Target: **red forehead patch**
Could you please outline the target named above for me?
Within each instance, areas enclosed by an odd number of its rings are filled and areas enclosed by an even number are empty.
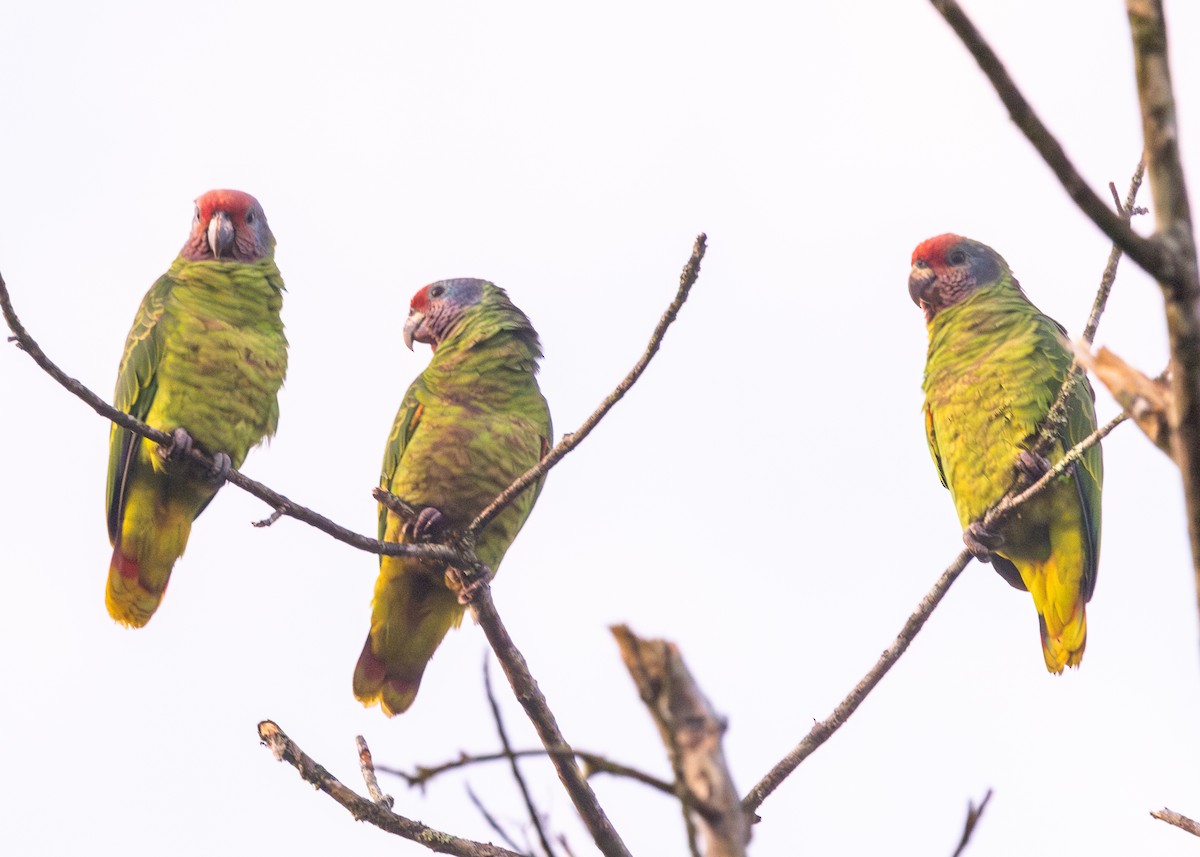
[[[928,263],[942,263],[951,247],[964,240],[961,236],[951,233],[947,233],[925,240],[914,249],[911,261],[914,265],[919,258]]]
[[[258,203],[252,195],[241,191],[229,189],[215,189],[207,192],[197,198],[196,203],[203,219],[207,220],[214,211],[224,211],[230,214],[244,214]]]
[[[423,313],[427,311],[429,304],[429,291],[432,285],[432,283],[421,288],[413,297],[410,304],[411,310]]]

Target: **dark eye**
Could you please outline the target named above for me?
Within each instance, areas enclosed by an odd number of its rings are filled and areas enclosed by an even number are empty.
[[[430,296],[433,298],[438,298],[442,296],[445,292],[445,288],[441,285],[437,285],[430,289]]]
[[[252,224],[255,219],[253,210],[251,210],[246,213],[245,220],[246,224]]]
[[[199,222],[201,218],[201,214],[200,209],[198,205],[196,205],[194,211],[194,221]]]
[[[950,253],[948,257],[948,261],[950,264],[955,266],[963,264],[966,260],[966,254],[960,250],[955,250]]]

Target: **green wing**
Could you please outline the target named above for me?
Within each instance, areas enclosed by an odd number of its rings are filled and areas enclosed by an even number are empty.
[[[419,394],[423,385],[419,376],[408,389],[399,407],[385,449],[379,486],[386,491],[391,491],[394,477],[407,444],[419,424],[424,407],[419,400]],[[380,503],[378,515],[378,538],[382,541],[385,537],[387,522],[387,509]]]
[[[927,401],[925,408],[925,420],[927,436],[927,441],[929,450],[937,469],[938,475],[942,485],[948,488],[948,484],[946,478],[939,450],[933,420],[932,411]]]
[[[1101,523],[1101,490],[1103,471],[1101,447],[1097,444],[1086,451],[1073,470],[1073,476],[1083,512],[1083,523],[1086,529],[1084,541],[1087,551],[1082,589],[1085,600],[1089,600],[1095,588],[1098,565]],[[1067,423],[1064,430],[1064,449],[1068,449],[1086,439],[1098,427],[1094,409],[1094,391],[1085,376],[1076,387],[1069,405]]]
[[[149,411],[157,389],[157,370],[162,356],[164,336],[159,323],[163,314],[166,300],[177,282],[166,274],[153,285],[144,298],[129,334],[121,361],[114,398],[115,407],[143,421]],[[138,448],[135,435],[113,423],[110,434],[110,453],[107,486],[107,517],[110,538],[115,545],[122,519],[126,484]]]
[[[1095,586],[1100,540],[1102,465],[1102,452],[1097,444],[1088,450],[1073,469],[1072,475],[1079,498],[1082,513],[1086,554],[1082,589],[1085,599],[1090,599]],[[1044,380],[1043,394],[1046,404],[1039,403],[1043,416],[1057,398],[1072,361],[1065,328],[1044,315],[1045,324],[1041,327],[1040,356],[1053,371]],[[1088,437],[1097,427],[1094,405],[1095,393],[1087,379],[1083,377],[1074,390],[1068,403],[1067,418],[1058,438],[1064,453]]]

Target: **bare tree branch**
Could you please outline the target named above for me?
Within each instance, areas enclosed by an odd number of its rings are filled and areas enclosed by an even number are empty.
[[[361,770],[368,793],[372,801],[390,809],[394,806],[394,799],[389,795],[385,795],[380,788],[378,783],[371,753],[364,737],[356,735],[356,747],[358,751]]]
[[[1148,270],[1158,280],[1164,296],[1172,365],[1171,382],[1174,406],[1172,417],[1174,457],[1182,475],[1187,512],[1198,606],[1200,610],[1200,271],[1183,167],[1181,162],[1175,104],[1169,66],[1166,28],[1161,0],[1127,0],[1149,178],[1156,216],[1156,239],[1173,259],[1170,268]]]
[[[1195,836],[1200,837],[1200,823],[1192,819],[1182,815],[1167,808],[1157,811],[1151,811],[1150,815],[1155,818],[1177,827]]]
[[[750,821],[738,798],[722,749],[722,740],[726,726],[702,692],[687,668],[676,645],[667,641],[641,639],[623,624],[610,628],[617,641],[623,660],[654,720],[670,756],[684,813],[690,850],[697,857],[700,853],[695,837],[696,815],[702,829],[705,857],[744,857],[750,837]]]
[[[989,787],[979,806],[969,801],[967,817],[961,839],[952,857],[960,857],[964,853],[972,835],[993,793]]]
[[[1083,380],[1083,374],[1077,371],[1081,361],[1075,356],[1058,394],[1039,430],[1039,439],[1032,452],[1038,455],[1046,456],[1058,441],[1067,422],[1069,404],[1075,389]],[[1092,343],[1113,286],[1122,252],[1120,245],[1113,243],[1082,337],[1088,345]],[[1119,214],[1128,221],[1139,209],[1133,206],[1144,175],[1145,161],[1143,156],[1139,161],[1132,177],[1124,206],[1121,202],[1112,183],[1110,185]]]
[[[682,272],[676,296],[660,319],[643,354],[633,368],[614,390],[575,432],[565,435],[555,447],[536,465],[512,483],[475,518],[468,527],[467,532],[473,534],[478,532],[523,491],[539,479],[584,440],[611,409],[637,381],[659,349],[668,327],[673,323],[698,277],[701,263],[706,251],[706,234],[702,233],[696,237],[691,255]]]
[[[392,812],[388,807],[361,796],[343,784],[299,748],[274,722],[267,720],[258,724],[259,738],[274,754],[277,759],[293,765],[303,779],[327,794],[348,810],[356,820],[369,822],[380,829],[418,843],[435,852],[466,857],[526,857],[513,851],[440,832],[423,824]]]
[[[932,4],[955,32],[989,79],[1013,120],[1051,169],[1076,205],[1115,243],[1119,245],[1131,258],[1152,275],[1173,279],[1179,274],[1175,260],[1157,241],[1139,236],[1131,229],[1126,219],[1113,212],[1099,195],[1090,188],[1068,158],[1063,148],[1036,114],[1007,72],[997,55],[954,0],[931,0]]]
[[[1119,262],[1123,253],[1121,246],[1114,242],[1109,255],[1082,337],[1090,344],[1094,342],[1096,332],[1116,278]],[[1110,182],[1110,187],[1119,216],[1128,222],[1134,215],[1147,213],[1145,209],[1134,205],[1143,180],[1145,169],[1145,160],[1144,155],[1139,161],[1132,176],[1124,202],[1120,200],[1114,184]]]
[[[631,779],[674,797],[676,793],[673,784],[637,769],[610,760],[602,755],[569,748],[555,750],[540,748],[515,750],[510,753],[499,752],[474,755],[463,753],[459,758],[433,766],[418,766],[412,773],[380,764],[376,770],[402,778],[408,786],[424,788],[429,781],[446,772],[472,765],[506,760],[511,757],[520,758],[546,758],[555,754],[572,756],[583,762],[583,773],[586,778],[595,773],[604,773]]]
[[[1170,416],[1174,412],[1169,381],[1169,371],[1157,378],[1150,378],[1103,346],[1093,354],[1084,342],[1078,342],[1074,344],[1077,361],[1100,380],[1109,390],[1118,403],[1131,417],[1146,436],[1163,452],[1172,457],[1173,433],[1170,423]]]
[[[517,759],[513,753],[497,700],[491,685],[489,663],[485,658],[483,669],[485,689],[503,751],[504,756],[509,760],[512,773],[525,803],[528,813],[544,852],[549,857],[554,857],[555,852],[548,840],[542,825],[541,815],[534,803],[519,766]]]
[[[230,470],[227,481],[268,504],[276,511],[272,518],[284,515],[297,519],[357,549],[371,553],[449,561],[461,559],[460,554],[452,548],[437,544],[402,544],[381,541],[360,535],[299,504],[235,470]],[[171,444],[171,436],[111,406],[80,382],[70,377],[51,361],[24,327],[15,312],[5,281],[0,276],[0,308],[19,348],[27,353],[47,374],[100,415],[140,436],[162,445]],[[212,470],[213,460],[194,447],[190,452],[190,458]]]
[[[763,802],[800,763],[832,736],[848,719],[905,651],[972,557],[965,548],[946,569],[930,591],[924,596],[895,639],[864,677],[825,720],[817,722],[805,737],[751,789],[742,803],[748,813],[756,812]],[[1088,449],[1097,443],[1128,417],[1120,414],[1074,447],[1052,468],[1031,485],[1018,493],[1006,496],[982,518],[982,525],[992,530],[1018,507],[1046,488],[1052,481],[1062,474]]]
[[[488,824],[505,843],[511,848],[519,852],[520,848],[482,801],[475,793],[468,783],[465,789],[469,799],[483,817]],[[531,857],[522,851],[523,857]]]
[[[488,581],[481,580],[463,589],[468,604],[502,666],[515,695],[525,711],[546,748],[569,749],[568,745],[544,696],[530,672],[526,661],[511,639],[496,610]],[[559,778],[597,846],[606,857],[630,857],[628,850],[608,818],[575,760],[574,752],[549,754]]]

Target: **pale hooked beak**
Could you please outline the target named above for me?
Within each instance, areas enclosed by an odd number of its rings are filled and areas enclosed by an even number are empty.
[[[402,335],[404,343],[410,350],[414,350],[413,342],[415,332],[425,319],[425,315],[417,310],[411,310],[403,327]]]
[[[230,251],[234,241],[234,227],[227,214],[222,211],[216,211],[209,222],[207,233],[208,243],[214,259],[219,259],[227,255],[232,255]]]
[[[933,271],[927,267],[919,267],[914,265],[911,270],[908,284],[910,297],[917,306],[923,306],[923,299],[925,291],[935,278]]]

